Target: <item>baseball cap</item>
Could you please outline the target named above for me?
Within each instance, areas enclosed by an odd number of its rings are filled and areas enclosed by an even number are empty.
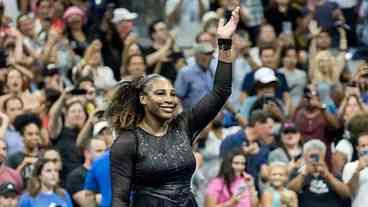
[[[201,42],[203,43],[198,43],[194,44],[193,49],[195,53],[206,53],[204,54],[212,53],[214,52],[214,48],[213,47],[210,43],[206,42]]]
[[[297,127],[294,122],[290,121],[288,121],[283,124],[282,132],[285,133],[294,132],[294,133],[299,131]]]
[[[99,121],[101,122],[97,122],[94,126],[93,131],[93,136],[95,136],[99,134],[102,130],[108,127],[109,127],[109,125],[107,121]]]
[[[263,84],[267,84],[273,82],[277,82],[277,78],[273,69],[265,67],[262,67],[255,72],[254,76],[254,80]]]
[[[2,183],[0,186],[0,196],[11,197],[15,197],[17,194],[16,187],[13,183],[7,182],[6,183]]]
[[[116,24],[123,20],[133,20],[137,18],[138,16],[138,14],[130,11],[124,8],[118,8],[113,11],[113,17],[112,22]]]
[[[212,11],[208,11],[210,12],[206,12],[203,16],[202,19],[202,23],[205,24],[209,22],[210,21],[215,20],[219,20],[219,17],[216,12]]]

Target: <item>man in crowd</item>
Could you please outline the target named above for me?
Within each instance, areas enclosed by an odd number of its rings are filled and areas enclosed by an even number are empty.
[[[195,54],[195,60],[193,63],[189,64],[183,68],[179,71],[178,76],[175,83],[176,94],[181,100],[183,109],[185,110],[189,109],[195,105],[202,97],[206,95],[211,91],[213,86],[214,70],[211,69],[211,60],[213,56],[214,49],[211,44],[206,42],[205,42],[195,44],[194,48]]]
[[[304,144],[303,153],[305,165],[291,173],[292,178],[288,185],[289,189],[294,191],[298,194],[299,206],[302,207],[313,207],[318,206],[339,207],[344,198],[348,198],[350,195],[349,187],[346,185],[332,174],[328,168],[325,159],[327,149],[325,144],[319,140],[313,139]]]
[[[356,149],[359,155],[359,159],[355,161],[348,163],[345,167],[343,171],[343,179],[345,183],[349,186],[351,192],[352,200],[352,207],[363,207],[368,203],[368,199],[367,195],[368,191],[368,183],[364,181],[368,180],[368,133],[365,132],[358,136]]]
[[[12,183],[4,183],[0,185],[0,207],[16,207],[18,202],[17,190],[16,189],[15,185]]]
[[[84,189],[84,185],[87,172],[91,169],[92,162],[103,153],[106,149],[106,145],[104,141],[105,140],[99,139],[94,138],[89,140],[89,142],[84,150],[84,156],[85,160],[82,166],[79,167],[73,170],[68,176],[66,182],[66,188],[67,190],[71,195],[73,199],[75,206],[84,206],[85,204],[86,198]]]

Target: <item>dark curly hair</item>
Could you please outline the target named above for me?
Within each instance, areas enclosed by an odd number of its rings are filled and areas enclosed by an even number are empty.
[[[144,115],[144,108],[140,101],[140,96],[146,93],[150,82],[157,79],[167,79],[161,75],[155,74],[150,75],[145,77],[142,76],[131,81],[123,81],[119,82],[115,88],[111,98],[104,115],[111,125],[116,131],[131,129],[135,128],[139,122],[143,119]]]
[[[24,135],[24,131],[25,127],[32,123],[36,125],[37,127],[41,128],[42,126],[42,122],[39,116],[33,113],[24,113],[20,115],[19,115],[15,118],[14,125],[15,129],[21,133],[23,135]]]

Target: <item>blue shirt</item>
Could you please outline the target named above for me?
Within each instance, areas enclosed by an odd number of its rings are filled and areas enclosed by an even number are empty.
[[[37,196],[33,198],[27,193],[23,194],[20,199],[18,205],[18,207],[54,207],[60,205],[58,206],[65,207],[73,207],[73,205],[69,194],[65,191],[64,192],[64,197],[63,197],[56,193],[48,193],[40,192]]]
[[[278,80],[278,87],[277,87],[275,92],[275,96],[280,99],[283,100],[283,93],[284,93],[289,91],[289,87],[287,83],[285,75],[276,71],[275,70],[275,74]],[[255,71],[252,71],[246,75],[243,81],[242,87],[242,91],[246,92],[248,96],[252,96],[256,95],[256,92],[254,88],[254,77]]]
[[[180,70],[178,74],[177,78],[175,82],[175,87],[177,96],[181,98],[183,109],[187,110],[191,108],[204,96],[208,94],[212,90],[213,86],[213,70],[212,68],[214,64],[210,64],[208,69],[204,70],[194,61],[185,67]]]
[[[23,139],[19,132],[14,129],[16,128],[12,127],[8,127],[6,130],[5,135],[5,139],[7,146],[7,152],[8,156],[17,152],[22,151],[24,150],[24,146]]]
[[[257,180],[258,178],[259,172],[263,164],[267,164],[268,156],[268,155],[270,151],[270,146],[264,145],[260,145],[260,149],[259,151],[256,155],[252,155],[247,158],[247,164],[246,171],[251,175]],[[243,128],[236,133],[228,136],[222,141],[220,148],[220,156],[223,157],[228,153],[235,149],[242,147],[243,145],[248,143],[248,141]]]
[[[102,197],[100,207],[110,207],[112,202],[111,182],[110,169],[110,151],[106,151],[94,161],[90,169],[87,174],[85,181],[84,189],[95,192],[97,192],[101,193]]]

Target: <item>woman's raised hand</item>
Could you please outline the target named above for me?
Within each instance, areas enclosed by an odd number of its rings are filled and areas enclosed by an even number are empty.
[[[230,39],[234,33],[237,27],[239,20],[240,7],[236,7],[232,12],[232,14],[230,19],[225,25],[225,19],[223,18],[220,19],[217,30],[217,37],[223,39]]]

